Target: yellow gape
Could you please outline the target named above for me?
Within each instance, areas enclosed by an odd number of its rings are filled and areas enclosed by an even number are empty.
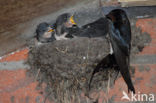
[[[73,16],[70,17],[70,21],[72,24],[76,24],[73,18]]]
[[[55,29],[51,29],[47,32],[53,32],[54,30]]]

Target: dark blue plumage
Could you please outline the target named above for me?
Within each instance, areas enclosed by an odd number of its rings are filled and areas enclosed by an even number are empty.
[[[120,9],[114,9],[116,10],[112,10],[108,15],[105,16],[109,19],[109,32],[110,40],[113,50],[113,55],[115,56],[116,62],[119,67],[119,69],[128,87],[128,91],[131,90],[134,94],[135,92],[135,91],[131,78],[129,71],[130,59],[129,61],[130,56],[131,44],[131,30],[130,23],[126,14],[125,11],[124,11]]]

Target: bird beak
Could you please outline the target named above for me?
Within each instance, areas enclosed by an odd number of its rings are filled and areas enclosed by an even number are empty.
[[[53,32],[54,30],[55,29],[51,29],[47,32]]]
[[[73,18],[73,16],[70,17],[70,21],[74,26],[76,24]]]

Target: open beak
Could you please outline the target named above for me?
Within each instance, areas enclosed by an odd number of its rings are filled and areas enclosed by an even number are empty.
[[[54,30],[55,29],[51,29],[47,32],[53,32]]]
[[[70,18],[70,22],[74,25],[76,25],[75,21],[74,20],[72,15]]]

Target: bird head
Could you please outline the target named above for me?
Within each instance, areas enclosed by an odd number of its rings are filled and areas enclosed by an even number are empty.
[[[114,23],[116,23],[117,22],[122,24],[126,22],[127,20],[128,19],[125,11],[121,9],[117,9],[113,10],[108,14],[105,16],[109,19]]]
[[[70,33],[69,35],[71,27],[73,29],[76,25],[75,21],[74,20],[74,15],[69,13],[65,13],[61,14],[61,15],[57,17],[55,25],[56,32],[55,36],[56,34],[57,38],[60,38],[58,37],[63,38],[63,37],[60,36],[66,36],[64,38],[66,39],[67,38],[72,38],[72,36]],[[65,34],[67,35],[64,35]]]
[[[56,23],[56,27],[63,26],[65,26],[67,28],[74,26],[72,25],[76,25],[76,24],[74,20],[74,15],[73,15],[69,13],[65,13],[57,17]]]
[[[51,26],[50,28],[50,25],[48,23],[44,22],[42,23],[41,23],[37,26],[36,33],[36,37],[39,42],[48,42],[51,38],[53,34],[55,31]]]

